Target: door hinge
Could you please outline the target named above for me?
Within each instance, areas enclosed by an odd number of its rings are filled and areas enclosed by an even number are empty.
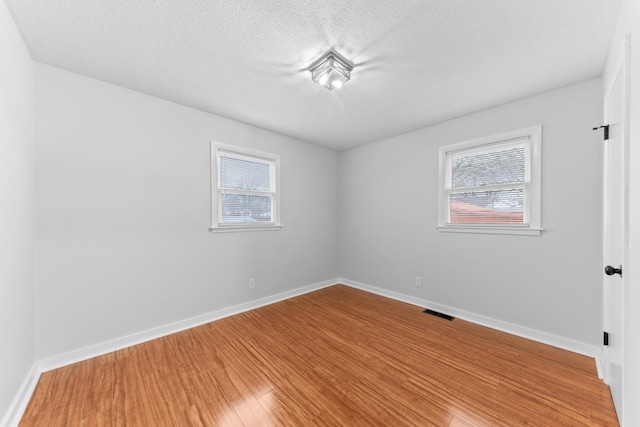
[[[603,344],[606,346],[610,345],[609,344],[609,336],[608,332],[604,332],[603,335]]]
[[[604,129],[604,140],[608,140],[609,138],[609,125],[600,125],[602,126],[592,128],[594,131],[599,129],[602,128]]]

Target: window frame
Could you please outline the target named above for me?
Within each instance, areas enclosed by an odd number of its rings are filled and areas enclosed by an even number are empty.
[[[529,235],[540,235],[542,230],[541,225],[541,153],[542,125],[525,128],[454,144],[439,147],[438,211],[438,222],[437,229],[442,232]],[[472,153],[490,152],[492,147],[505,146],[524,140],[525,151],[528,155],[525,161],[525,175],[530,179],[520,186],[524,187],[525,197],[524,223],[512,224],[505,223],[485,224],[475,223],[464,224],[448,222],[450,210],[449,197],[452,191],[451,184],[452,153],[460,152],[462,151]],[[487,188],[500,188],[497,184],[495,187],[488,186]]]
[[[211,192],[210,231],[214,233],[225,232],[259,231],[278,230],[283,229],[280,220],[280,156],[278,155],[238,146],[211,141]],[[264,163],[270,165],[270,178],[272,190],[268,192],[247,190],[230,190],[219,186],[219,174],[220,160],[224,153],[228,153],[232,157],[241,158],[259,163]],[[220,202],[223,191],[239,194],[271,195],[272,211],[271,221],[267,222],[227,223],[222,223],[222,211]]]

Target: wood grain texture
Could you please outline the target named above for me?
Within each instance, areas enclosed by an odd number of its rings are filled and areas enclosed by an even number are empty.
[[[461,427],[482,426],[618,426],[609,390],[598,378],[592,359],[457,319],[452,322],[424,314],[421,308],[340,285],[327,288],[42,374],[20,426],[438,426]]]

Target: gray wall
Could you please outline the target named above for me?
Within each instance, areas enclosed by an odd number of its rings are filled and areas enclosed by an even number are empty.
[[[6,413],[35,361],[237,304],[341,276],[345,278],[594,345],[600,344],[601,324],[600,250],[601,184],[600,134],[589,130],[602,120],[600,79],[593,80],[481,112],[339,154],[286,137],[36,63],[37,103],[34,85],[34,66],[3,2],[0,4],[0,288],[0,416]],[[536,124],[543,124],[543,235],[539,237],[445,234],[436,232],[437,147]],[[213,139],[282,155],[283,231],[213,235],[209,233],[209,141]],[[612,46],[616,48],[624,32],[637,32],[638,6],[627,0]],[[631,168],[631,257],[637,249],[638,176]],[[632,75],[632,140],[637,124],[637,73]],[[633,329],[640,323],[633,309],[640,299],[631,289],[629,306]],[[636,262],[629,267],[629,284],[637,283]],[[629,354],[639,354],[638,339],[630,341]],[[630,381],[629,396],[638,396],[637,381]],[[638,364],[629,364],[629,375],[638,378]],[[414,287],[414,276],[423,276],[423,288]],[[248,291],[248,278],[256,278],[257,289]],[[632,142],[631,162],[639,158]],[[34,269],[38,278],[37,296],[34,291]],[[634,53],[632,68],[640,56]]]
[[[343,278],[562,337],[592,345],[599,345],[601,337],[601,134],[590,130],[602,120],[602,90],[599,78],[476,113],[342,153],[340,160],[340,180],[341,274]],[[438,147],[539,124],[543,126],[542,157],[542,225],[544,230],[541,236],[518,236],[442,233],[437,232]],[[415,276],[422,276],[422,288],[415,287]]]
[[[43,359],[248,301],[332,279],[338,276],[337,153],[283,136],[40,64],[36,68],[37,104],[37,275],[38,281],[36,331],[37,359]],[[212,234],[208,232],[210,213],[210,139],[281,155],[282,231]],[[256,289],[248,290],[249,278],[256,278]]]
[[[34,362],[34,258],[35,236],[34,199],[35,195],[34,152],[34,91],[33,64],[4,2],[0,2],[0,425]]]

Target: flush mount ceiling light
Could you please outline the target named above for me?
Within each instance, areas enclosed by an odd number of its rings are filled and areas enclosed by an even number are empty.
[[[354,67],[344,58],[339,55],[333,50],[329,50],[309,67],[312,76],[312,80],[329,90],[337,89],[342,87],[342,85],[350,79],[350,73]]]

